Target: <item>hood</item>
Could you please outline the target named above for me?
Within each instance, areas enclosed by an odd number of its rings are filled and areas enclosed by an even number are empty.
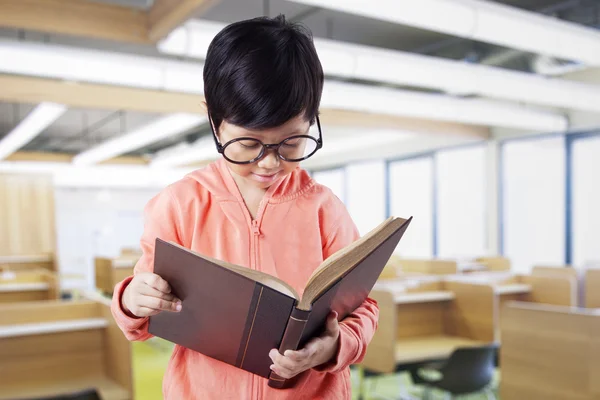
[[[192,172],[185,176],[187,179],[191,179],[197,182],[214,196],[221,201],[230,201],[235,200],[243,202],[243,199],[230,171],[225,160],[221,158],[201,169]],[[272,203],[282,202],[294,199],[307,191],[314,186],[315,182],[306,171],[298,167],[289,174],[271,185],[265,194]]]

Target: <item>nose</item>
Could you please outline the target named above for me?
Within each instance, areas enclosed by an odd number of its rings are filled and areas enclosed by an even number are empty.
[[[275,149],[266,149],[265,154],[258,162],[258,166],[266,170],[271,170],[279,166],[280,161],[281,161]]]

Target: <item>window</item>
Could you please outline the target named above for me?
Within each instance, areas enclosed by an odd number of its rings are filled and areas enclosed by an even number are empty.
[[[435,172],[437,188],[436,199],[437,221],[436,226],[438,257],[443,258],[472,258],[486,254],[486,187],[485,183],[486,169],[486,147],[477,145],[464,148],[441,151],[435,154]]]
[[[513,270],[517,272],[527,272],[535,265],[562,265],[565,261],[565,161],[565,141],[563,136],[546,138],[510,141],[502,146],[502,178],[503,232],[502,236],[504,253],[511,261]]]
[[[403,257],[430,258],[434,256],[433,243],[433,160],[431,156],[393,162],[389,166],[390,214],[394,216],[405,217],[413,216],[413,220],[397,249],[398,254]]]
[[[344,169],[338,168],[334,169],[320,171],[316,171],[311,175],[317,182],[331,189],[336,196],[341,200],[345,202],[344,174]]]
[[[572,260],[572,264],[577,267],[584,267],[587,263],[600,261],[600,179],[600,135],[574,140],[572,150]]]
[[[358,228],[361,236],[367,233],[385,220],[385,163],[382,161],[369,162],[352,164],[346,167],[346,204],[350,214]]]

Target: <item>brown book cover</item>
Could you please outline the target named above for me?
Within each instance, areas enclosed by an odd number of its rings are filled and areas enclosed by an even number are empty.
[[[283,388],[286,381],[270,371],[271,360],[267,353],[277,347],[281,353],[289,349],[296,350],[323,331],[328,313],[336,310],[340,321],[351,313],[365,300],[412,219],[390,217],[365,236],[329,257],[314,272],[306,287],[302,299],[288,284],[270,275],[201,255],[176,244],[156,239],[154,272],[171,284],[172,292],[184,303],[180,313],[164,312],[149,318],[149,333],[269,379],[269,386]]]

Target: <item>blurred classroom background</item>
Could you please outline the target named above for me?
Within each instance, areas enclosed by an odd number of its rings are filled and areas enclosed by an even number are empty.
[[[155,338],[143,343],[128,343],[110,316],[109,301],[115,283],[130,274],[139,256],[144,204],[165,186],[216,158],[203,101],[202,65],[210,39],[227,23],[262,15],[283,15],[310,28],[327,77],[320,110],[325,147],[303,166],[343,200],[363,235],[389,215],[414,216],[412,225],[372,291],[381,308],[379,328],[363,363],[352,367],[354,399],[443,398],[449,394],[473,399],[534,400],[600,400],[600,119],[600,0],[428,0],[355,2],[338,0],[0,0],[0,399],[160,399],[162,379],[173,345]]]

